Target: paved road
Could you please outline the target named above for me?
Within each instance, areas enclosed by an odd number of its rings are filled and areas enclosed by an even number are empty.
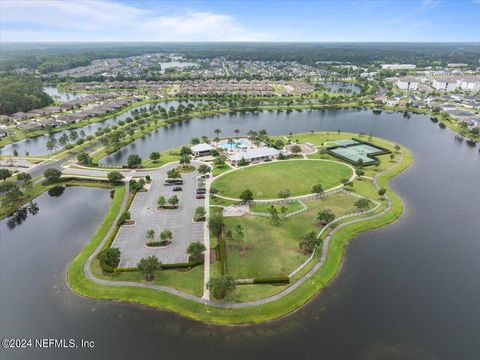
[[[141,258],[153,255],[157,256],[163,264],[180,263],[189,261],[186,249],[190,243],[198,241],[203,242],[204,236],[204,222],[196,223],[192,221],[196,208],[204,205],[205,200],[196,198],[195,190],[197,183],[196,178],[199,174],[197,171],[186,173],[181,176],[184,181],[183,192],[173,192],[173,186],[164,186],[164,181],[167,176],[167,172],[179,164],[171,164],[151,172],[144,172],[140,174],[149,174],[152,178],[151,186],[148,192],[138,192],[130,207],[131,218],[136,221],[134,225],[125,225],[120,228],[112,246],[120,249],[121,253],[120,267],[135,267]],[[160,233],[164,230],[170,230],[173,234],[172,244],[166,247],[146,247],[145,233],[152,228],[155,232],[155,241],[159,241]],[[163,196],[167,199],[175,194],[180,200],[178,209],[172,210],[158,210],[156,203],[159,196]]]

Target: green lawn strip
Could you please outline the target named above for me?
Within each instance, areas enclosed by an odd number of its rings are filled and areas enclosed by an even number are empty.
[[[175,148],[169,150],[165,152],[161,152],[160,154],[160,158],[157,162],[153,162],[152,160],[148,158],[144,159],[142,163],[142,167],[147,168],[156,168],[164,165],[171,162],[178,161],[179,161],[181,157],[180,152],[180,148]]]
[[[217,205],[226,206],[235,205],[239,203],[239,201],[223,199],[215,196],[211,196],[209,200],[210,205]]]
[[[312,277],[293,292],[274,302],[254,307],[240,308],[219,308],[207,306],[166,293],[146,288],[133,288],[125,286],[102,286],[89,281],[83,275],[82,268],[89,255],[102,239],[101,233],[104,223],[97,233],[70,266],[68,273],[68,280],[71,285],[79,294],[100,299],[114,299],[122,301],[135,302],[145,305],[165,309],[199,321],[221,324],[232,324],[255,323],[266,321],[285,315],[297,309],[315,295],[330,282],[337,272],[342,260],[345,247],[350,239],[357,234],[366,230],[381,226],[393,221],[401,214],[403,207],[398,197],[389,190],[393,205],[389,212],[380,217],[352,224],[338,231],[330,242],[329,253],[323,266]],[[384,185],[389,179],[407,167],[411,160],[410,154],[404,149],[405,156],[400,166],[385,174],[378,180]],[[114,210],[109,225],[108,216],[104,221],[106,225],[104,231],[105,235],[116,216]],[[113,206],[109,212],[112,212]]]
[[[340,163],[319,161],[297,160],[283,161],[246,167],[220,177],[213,182],[212,186],[219,190],[219,194],[227,197],[238,198],[240,193],[246,189],[250,189],[253,193],[254,199],[262,199],[277,198],[280,191],[288,189],[292,197],[312,193],[312,186],[320,182],[325,190],[340,184],[342,179],[352,177],[352,170],[348,167]]]
[[[280,214],[280,210],[284,205],[287,209],[287,214],[290,213],[294,212],[298,210],[303,209],[303,207],[299,201],[288,201],[290,202],[281,203],[277,203],[273,204],[274,206]],[[255,212],[262,213],[266,213],[268,214],[269,209],[272,204],[269,204],[257,203],[250,206],[250,211]]]
[[[98,259],[95,259],[91,265],[91,271],[96,277],[108,280],[123,281],[133,281],[146,284],[152,284],[171,287],[184,292],[201,297],[203,294],[203,285],[204,267],[203,265],[194,267],[188,270],[180,270],[172,269],[156,271],[154,280],[151,282],[146,282],[145,277],[140,271],[134,271],[122,272],[112,276],[103,275]]]

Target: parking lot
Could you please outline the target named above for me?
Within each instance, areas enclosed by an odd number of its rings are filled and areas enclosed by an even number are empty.
[[[157,170],[148,172],[152,179],[152,183],[148,192],[138,192],[130,207],[131,219],[135,220],[135,224],[121,226],[112,246],[121,249],[121,258],[120,267],[135,267],[141,258],[153,255],[157,256],[163,264],[186,262],[188,258],[186,250],[190,243],[198,241],[203,242],[204,238],[204,222],[194,223],[193,219],[196,207],[205,206],[205,199],[196,199],[195,191],[197,184],[196,178],[200,174],[196,171],[182,174],[183,183],[182,187],[183,191],[173,191],[174,186],[165,186],[164,181],[167,176],[167,172],[179,164],[172,164]],[[172,244],[165,247],[146,247],[145,233],[152,228],[155,232],[155,241],[159,241],[160,233],[164,230],[170,230],[173,234]],[[179,199],[179,208],[174,210],[157,210],[157,202],[158,196],[163,196],[167,199],[176,194]],[[192,162],[192,165],[199,165]]]

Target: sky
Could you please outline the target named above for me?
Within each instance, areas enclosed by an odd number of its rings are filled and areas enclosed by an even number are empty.
[[[480,42],[480,0],[414,0],[404,1],[386,0],[354,1],[346,0],[328,1],[266,1],[257,0],[243,1],[180,1],[96,0],[0,0],[0,41],[42,42],[111,41],[172,41],[196,42],[200,41],[303,42],[449,42]]]

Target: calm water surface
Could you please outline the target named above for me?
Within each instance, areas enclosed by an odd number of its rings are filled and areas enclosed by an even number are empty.
[[[415,160],[410,168],[392,181],[392,186],[405,202],[405,214],[395,224],[357,236],[348,247],[342,270],[332,285],[297,312],[284,319],[257,326],[224,328],[196,323],[168,313],[137,306],[84,299],[72,294],[65,286],[64,277],[68,264],[84,246],[99,224],[110,203],[108,191],[91,189],[67,189],[60,197],[52,198],[45,194],[38,199],[39,212],[11,230],[4,221],[0,223],[1,240],[0,287],[0,337],[48,337],[95,340],[95,350],[38,350],[34,359],[121,359],[144,358],[175,359],[412,359],[478,360],[480,352],[480,155],[477,149],[456,140],[452,131],[441,129],[423,116],[413,116],[408,120],[397,114],[374,115],[366,111],[327,112],[323,115],[316,113],[269,114],[282,122],[262,120],[264,115],[229,116],[191,122],[171,130],[172,145],[180,145],[192,137],[205,133],[212,136],[214,127],[219,127],[227,133],[238,126],[244,133],[261,119],[256,129],[265,128],[272,134],[315,130],[370,132],[403,144],[412,150]],[[1,351],[0,358],[11,359],[33,358],[31,351]],[[167,142],[169,136],[157,138]]]

